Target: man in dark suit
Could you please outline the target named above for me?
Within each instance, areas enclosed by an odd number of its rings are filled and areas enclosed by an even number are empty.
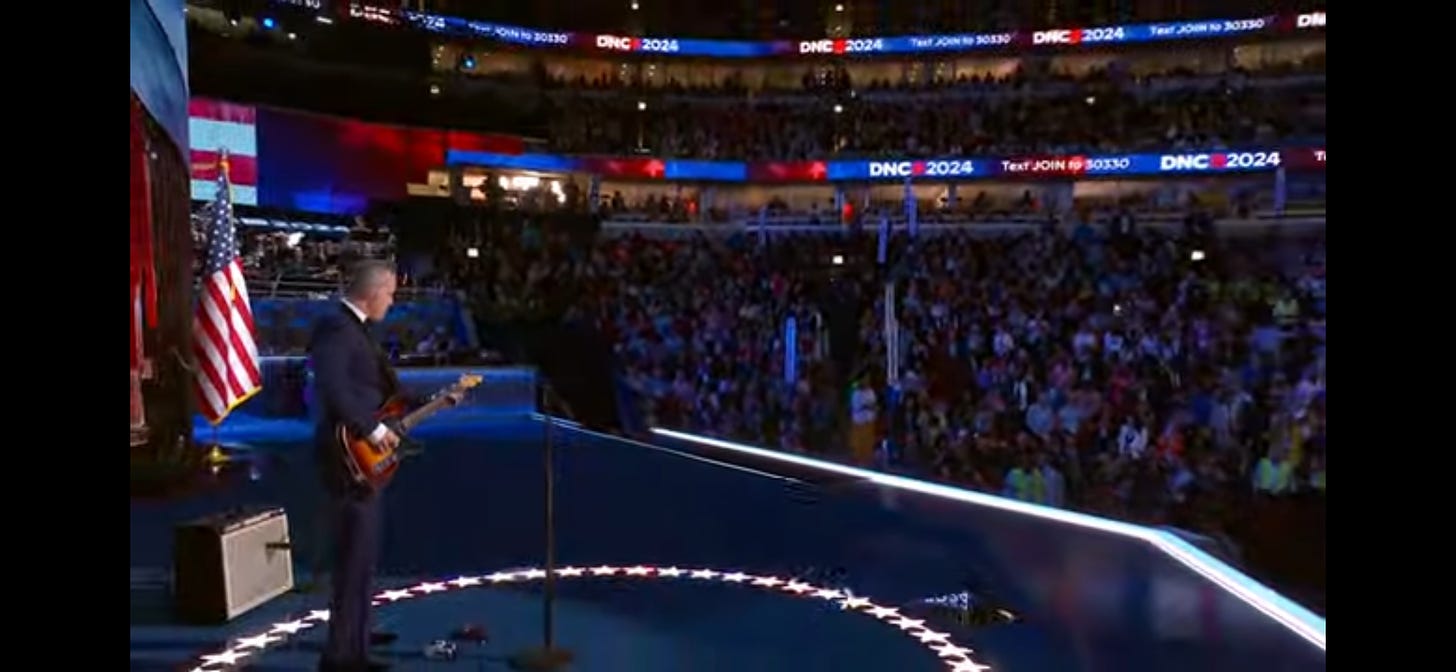
[[[387,426],[375,420],[375,411],[391,396],[398,392],[398,379],[368,328],[384,318],[393,302],[398,280],[390,263],[364,260],[353,267],[343,301],[316,323],[309,350],[315,377],[316,392],[322,407],[316,430],[316,456],[329,503],[334,541],[334,555],[328,639],[319,667],[320,672],[361,672],[386,669],[384,664],[370,662],[367,655],[370,643],[370,605],[381,532],[380,494],[354,481],[342,460],[334,429],[341,423],[381,448],[395,449],[401,438]]]

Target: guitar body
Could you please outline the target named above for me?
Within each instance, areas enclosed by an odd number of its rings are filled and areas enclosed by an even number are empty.
[[[375,491],[382,490],[391,480],[399,468],[400,457],[395,450],[378,447],[368,441],[367,436],[357,436],[341,423],[336,430],[344,462],[354,481]],[[398,433],[397,424],[408,412],[403,400],[397,397],[387,401],[376,413],[375,418]]]
[[[390,482],[397,471],[402,457],[397,450],[377,447],[369,441],[367,436],[356,435],[342,423],[335,428],[342,459],[354,482],[376,492],[380,491]],[[417,424],[440,410],[454,405],[466,391],[478,385],[484,378],[475,374],[463,374],[457,382],[418,409],[410,410],[405,399],[396,396],[388,400],[376,411],[375,418],[402,438]]]

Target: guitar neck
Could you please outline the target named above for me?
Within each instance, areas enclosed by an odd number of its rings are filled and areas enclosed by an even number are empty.
[[[446,407],[452,404],[452,400],[446,394],[441,394],[434,399],[402,418],[399,423],[402,431],[407,432],[427,418]]]

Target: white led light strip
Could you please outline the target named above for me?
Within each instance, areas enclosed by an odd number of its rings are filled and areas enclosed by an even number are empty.
[[[1172,534],[1161,530],[953,487],[792,454],[779,452],[661,428],[652,428],[652,432],[666,437],[859,478],[884,486],[1040,518],[1144,541],[1196,572],[1322,650],[1326,650],[1326,625],[1325,620]]]
[[[702,568],[695,569],[646,565],[601,565],[592,567],[564,567],[555,571],[559,579],[593,578],[666,579],[724,583],[756,588],[790,596],[831,602],[841,609],[872,617],[916,640],[951,672],[985,672],[992,669],[971,659],[971,649],[956,645],[949,634],[926,627],[925,622],[904,616],[898,609],[881,605],[838,589],[826,588],[791,579]],[[253,635],[235,638],[227,650],[199,656],[191,672],[218,672],[247,664],[301,632],[315,627],[329,619],[328,610],[315,610],[297,619],[273,624],[270,629]],[[420,583],[411,587],[384,591],[374,597],[373,604],[377,607],[465,588],[538,581],[546,577],[544,569],[532,568],[477,576],[463,576],[446,581]]]

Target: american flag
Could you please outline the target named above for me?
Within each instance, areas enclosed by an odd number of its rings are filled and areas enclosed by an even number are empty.
[[[219,424],[232,410],[262,389],[258,354],[254,336],[254,322],[240,259],[232,208],[227,155],[223,153],[220,159],[222,169],[218,172],[216,195],[211,207],[206,256],[193,323],[196,389],[202,414],[213,425]]]

